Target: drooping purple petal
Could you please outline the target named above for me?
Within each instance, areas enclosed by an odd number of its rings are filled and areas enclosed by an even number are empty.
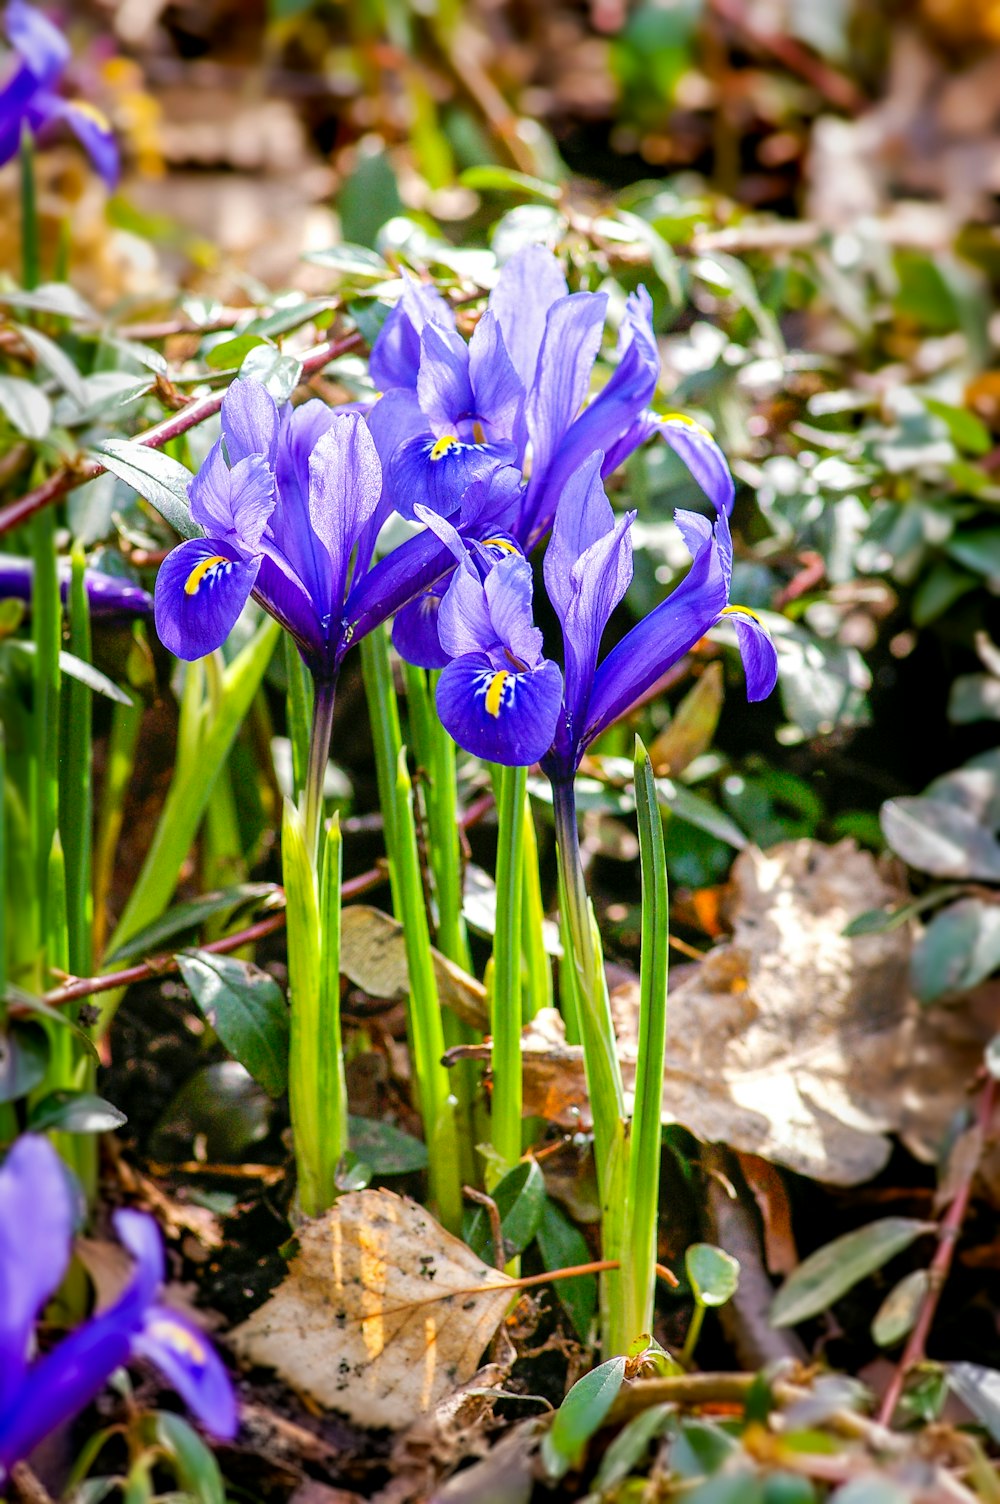
[[[549,309],[539,352],[534,386],[528,396],[526,412],[528,429],[533,446],[532,485],[537,487],[583,402],[600,345],[608,297],[603,294],[577,293],[559,299]]]
[[[198,538],[186,541],[170,553],[160,566],[156,582],[154,600],[156,630],[165,647],[177,657],[190,661],[203,657],[219,648],[226,639],[244,607],[254,586],[261,564],[261,555],[243,558],[234,545],[223,539]]]
[[[406,441],[397,451],[388,469],[388,487],[397,512],[408,520],[415,520],[414,507],[418,502],[443,516],[452,516],[461,506],[463,498],[472,486],[487,479],[494,470],[510,465],[515,456],[514,445],[506,442],[493,444],[463,443],[456,439],[435,439],[432,433]]]
[[[251,378],[240,378],[230,385],[223,400],[221,412],[222,432],[226,455],[230,465],[236,465],[241,460],[254,455],[262,455],[273,468],[279,421],[277,406],[264,384]]]
[[[520,453],[526,434],[524,419],[525,389],[509,357],[499,325],[492,311],[488,309],[478,321],[469,344],[469,375],[473,394],[474,414],[488,440],[517,439]]]
[[[659,419],[656,430],[685,464],[698,484],[719,512],[729,514],[732,509],[735,493],[734,482],[724,455],[712,435],[701,425],[680,414],[671,414]]]
[[[404,274],[404,287],[401,299],[388,315],[372,349],[368,369],[377,390],[386,394],[396,388],[407,388],[415,390],[420,360],[420,334],[427,323],[435,324],[444,329],[454,329],[454,315],[443,297],[430,285],[415,282]]]
[[[357,412],[335,415],[329,427],[316,444],[309,458],[309,513],[301,519],[303,527],[310,527],[323,544],[331,561],[330,587],[326,609],[339,613],[347,594],[347,578],[351,555],[364,528],[377,509],[382,489],[382,471],[374,441],[364,418]]]
[[[421,336],[421,355],[416,389],[420,406],[435,437],[458,436],[459,428],[474,418],[475,406],[469,370],[469,348],[457,332],[427,324]]]
[[[219,440],[189,486],[192,519],[214,536],[228,539],[242,549],[253,551],[257,549],[276,504],[275,479],[267,460],[261,455],[250,455],[233,464],[231,468],[226,464]]]
[[[442,669],[452,660],[442,647],[438,632],[438,615],[445,587],[439,583],[402,607],[394,616],[392,628],[392,642],[399,656],[406,662],[425,669]]]
[[[525,391],[530,390],[534,380],[547,315],[553,304],[568,294],[566,280],[557,258],[543,246],[529,245],[520,249],[503,267],[487,305],[499,324],[507,352]]]
[[[154,600],[145,590],[127,579],[100,570],[87,568],[84,572],[84,582],[92,618],[151,614]],[[33,594],[34,566],[30,559],[12,555],[0,555],[0,600],[8,598],[19,599],[30,603]],[[68,597],[71,571],[68,562],[62,560],[58,566],[61,598],[65,602]]]
[[[744,668],[748,701],[755,702],[767,698],[775,687],[778,669],[777,654],[773,643],[763,624],[751,612],[739,607],[729,607],[724,614],[724,619],[731,620],[736,630],[739,648]]]
[[[24,1376],[34,1324],[41,1310],[60,1284],[68,1265],[76,1211],[75,1199],[64,1167],[50,1143],[40,1136],[27,1134],[16,1141],[0,1168],[0,1437],[3,1432],[3,1418]]]
[[[452,660],[442,672],[435,699],[442,722],[459,746],[483,759],[509,766],[529,766],[541,759],[551,746],[562,703],[562,678],[558,667],[548,659],[524,672],[495,668],[487,654],[473,654]]]
[[[144,1313],[140,1330],[132,1341],[132,1353],[153,1363],[209,1432],[221,1440],[233,1439],[238,1427],[238,1416],[235,1396],[226,1370],[211,1344],[192,1322],[166,1307],[152,1304]]]
[[[110,123],[102,113],[84,100],[65,100],[54,94],[39,90],[33,97],[27,112],[29,122],[37,134],[50,123],[60,121],[69,126],[87,153],[97,171],[110,190],[116,186],[120,173],[120,155],[117,141]]]
[[[692,566],[679,586],[624,637],[597,668],[584,727],[575,729],[577,758],[591,741],[630,708],[657,680],[704,636],[727,604],[728,584],[720,553],[720,538],[714,533],[699,542]]]

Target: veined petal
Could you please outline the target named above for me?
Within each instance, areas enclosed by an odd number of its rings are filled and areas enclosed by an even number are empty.
[[[45,86],[53,82],[68,64],[71,54],[69,43],[60,31],[42,12],[20,0],[9,0],[4,17],[4,26],[8,39],[37,86]]]
[[[132,1353],[152,1362],[171,1386],[181,1397],[207,1430],[219,1439],[228,1440],[235,1436],[238,1426],[236,1400],[228,1374],[211,1344],[192,1322],[166,1307],[152,1304],[144,1313],[141,1328],[132,1341]]]
[[[773,643],[766,629],[754,614],[745,608],[731,605],[723,611],[723,620],[731,620],[735,628],[746,679],[747,699],[753,703],[767,698],[775,687],[778,669],[777,654]]]
[[[524,419],[525,389],[510,359],[495,314],[488,308],[478,321],[469,344],[469,375],[473,394],[474,416],[481,424],[486,437],[493,441],[510,439],[517,441],[519,452],[523,452],[526,433]]]
[[[469,348],[457,332],[428,323],[421,334],[421,356],[416,388],[419,403],[431,429],[439,436],[456,431],[459,424],[473,418],[475,409],[469,370]]]
[[[734,483],[725,456],[713,437],[703,426],[681,414],[671,414],[659,419],[655,429],[685,464],[698,484],[712,502],[718,512],[731,513],[735,492]]]
[[[534,380],[547,313],[554,303],[568,295],[567,283],[559,261],[548,249],[538,245],[530,245],[521,248],[502,268],[496,285],[489,297],[488,308],[496,317],[508,355],[525,391],[530,390]]]
[[[441,647],[450,659],[476,653],[488,653],[499,645],[497,633],[492,621],[482,581],[472,561],[465,557],[455,570],[441,603],[438,614],[438,631]]]
[[[441,669],[453,660],[442,648],[438,631],[438,618],[444,587],[435,586],[401,608],[393,619],[392,642],[399,656],[412,665],[427,669]]]
[[[714,625],[727,602],[728,582],[720,557],[720,540],[714,533],[700,542],[691,569],[671,595],[628,632],[597,669],[584,725],[574,729],[577,760],[589,743],[629,708]]]
[[[30,117],[43,116],[45,123],[59,119],[69,126],[87,153],[97,171],[109,189],[115,188],[120,172],[120,155],[117,141],[109,121],[97,108],[82,100],[64,100],[55,95],[40,92],[33,97],[29,111]]]
[[[533,669],[541,659],[542,632],[534,625],[532,611],[533,579],[531,566],[520,553],[507,553],[488,571],[482,586],[495,638],[502,646],[505,656],[515,667],[519,664]]]
[[[208,457],[189,485],[193,519],[209,533],[230,539],[240,547],[252,550],[257,548],[275,508],[275,479],[267,460],[259,455],[247,456],[229,467],[223,459],[221,441],[215,444]]]
[[[652,324],[652,304],[646,289],[642,286],[628,298],[619,334],[619,362],[607,383],[574,423],[567,437],[573,460],[598,449],[606,452],[626,433],[654,395],[659,375],[660,359]],[[560,469],[563,474],[570,460],[560,453]]]
[[[261,562],[260,554],[245,559],[227,540],[200,538],[187,541],[172,551],[162,563],[156,581],[154,603],[156,630],[165,647],[177,657],[191,661],[207,655],[222,645],[243,609],[256,581]]]
[[[75,1198],[66,1172],[53,1146],[41,1136],[26,1134],[16,1141],[0,1168],[0,1436],[3,1428],[3,1417],[19,1387],[25,1370],[33,1327],[42,1308],[58,1287],[68,1266],[76,1212]]]
[[[376,511],[382,491],[382,471],[374,441],[363,417],[357,412],[335,415],[328,429],[318,441],[309,458],[309,513],[302,518],[302,527],[310,527],[322,541],[331,562],[330,598],[322,604],[324,611],[340,617],[347,592],[347,575],[352,552],[366,524]]]
[[[277,408],[273,398],[262,383],[251,378],[238,378],[229,387],[223,400],[221,411],[222,433],[227,457],[230,465],[236,465],[241,460],[253,455],[262,455],[273,468],[279,421]]]
[[[445,329],[454,329],[454,316],[448,304],[431,285],[416,282],[404,274],[404,287],[401,299],[388,315],[372,349],[369,364],[370,375],[377,389],[386,393],[395,388],[407,388],[415,390],[420,360],[420,335],[426,323],[433,323]]]
[[[328,596],[324,596],[322,603],[317,603],[296,573],[287,567],[284,561],[265,554],[260,563],[260,569],[253,587],[254,598],[288,630],[311,666],[327,669],[329,656],[336,648],[331,642],[331,619]]]
[[[415,520],[414,505],[419,502],[442,516],[452,516],[459,508],[467,491],[477,482],[486,480],[495,469],[509,465],[515,456],[514,446],[508,443],[486,444],[461,443],[456,437],[437,439],[430,433],[407,441],[397,450],[388,470],[388,484],[396,509],[404,518]]]
[[[524,672],[497,670],[485,654],[472,654],[453,660],[442,672],[435,701],[443,724],[460,747],[484,759],[509,766],[529,766],[541,759],[551,746],[562,703],[562,679],[558,667],[548,659]]]
[[[585,397],[601,340],[608,298],[604,294],[576,293],[560,299],[549,308],[539,352],[534,385],[528,396],[526,412],[528,431],[533,445],[532,484],[537,488]]]

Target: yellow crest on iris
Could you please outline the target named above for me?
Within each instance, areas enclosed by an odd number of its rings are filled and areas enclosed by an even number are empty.
[[[198,562],[190,572],[184,586],[185,594],[190,595],[196,594],[207,576],[214,572],[219,565],[230,565],[232,561],[225,556],[219,555],[214,555]]]
[[[431,461],[437,462],[443,458],[452,451],[461,447],[460,440],[454,435],[450,434],[443,436],[436,441],[431,450],[429,457]]]
[[[485,699],[485,707],[488,714],[495,718],[499,717],[503,696],[506,681],[512,676],[508,670],[500,670],[494,674],[487,688]]]

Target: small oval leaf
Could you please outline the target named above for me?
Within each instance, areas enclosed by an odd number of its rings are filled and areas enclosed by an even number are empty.
[[[542,1458],[549,1477],[557,1481],[581,1460],[588,1441],[601,1426],[621,1388],[624,1379],[627,1359],[618,1356],[603,1363],[575,1383],[564,1399],[542,1444]]]
[[[880,1348],[893,1346],[907,1336],[914,1325],[930,1285],[930,1275],[927,1269],[917,1269],[909,1273],[889,1292],[872,1321],[871,1332],[873,1339]]]
[[[777,1327],[790,1326],[821,1313],[861,1280],[879,1269],[923,1234],[936,1231],[936,1224],[909,1218],[888,1217],[846,1234],[821,1248],[807,1258],[784,1283],[776,1295],[771,1311],[771,1324]]]
[[[696,1302],[704,1307],[718,1307],[728,1303],[738,1288],[740,1266],[736,1259],[719,1248],[706,1243],[695,1243],[688,1248],[685,1255],[686,1271]]]

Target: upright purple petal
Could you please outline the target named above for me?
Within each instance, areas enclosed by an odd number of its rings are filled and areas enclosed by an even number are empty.
[[[260,554],[245,559],[232,544],[222,539],[200,538],[189,540],[173,550],[161,564],[155,586],[155,621],[157,632],[165,647],[177,657],[190,661],[203,657],[219,648],[226,639],[244,607],[255,584],[261,563]]]
[[[469,654],[488,653],[502,645],[492,620],[482,580],[471,561],[466,557],[455,571],[438,611],[438,633],[442,648],[451,659]]]
[[[581,729],[597,663],[602,636],[612,613],[625,594],[632,577],[632,550],[629,530],[636,514],[631,512],[616,521],[600,480],[601,454],[597,452],[575,474],[560,498],[544,566],[547,589],[562,623],[565,648],[566,706],[575,735]]]
[[[52,83],[65,68],[72,56],[68,41],[54,24],[37,9],[21,0],[9,0],[4,17],[4,26],[8,39],[37,86],[43,87]]]
[[[497,668],[486,654],[471,654],[451,661],[441,674],[435,698],[441,721],[458,744],[478,757],[507,766],[529,766],[540,760],[551,747],[562,703],[562,677],[556,664],[545,659],[536,667],[523,672]]]
[[[309,458],[320,439],[329,429],[334,417],[334,410],[318,399],[311,399],[297,408],[285,407],[281,412],[274,464],[275,476],[280,503],[271,515],[269,538],[311,600],[329,600],[331,587],[331,561],[323,544],[309,525]]]
[[[537,486],[554,457],[566,432],[583,403],[601,341],[607,302],[605,294],[577,293],[557,300],[549,309],[539,352],[534,386],[529,394],[526,412],[528,429],[533,446],[532,484]]]
[[[276,504],[274,476],[266,459],[259,455],[250,455],[227,467],[222,454],[221,442],[217,442],[189,486],[193,520],[214,536],[228,539],[241,548],[250,551],[257,549]]]
[[[66,1172],[54,1148],[45,1138],[29,1134],[17,1139],[0,1168],[0,1437],[5,1413],[23,1378],[33,1327],[42,1308],[58,1287],[68,1266],[76,1212],[75,1201]]]
[[[209,1341],[192,1322],[166,1307],[152,1304],[144,1313],[141,1328],[132,1341],[132,1353],[153,1363],[209,1432],[220,1440],[230,1440],[235,1436],[238,1426],[237,1405],[231,1382],[221,1361]]]
[[[534,624],[532,611],[533,579],[531,566],[521,554],[511,553],[501,558],[488,572],[482,586],[495,638],[503,646],[505,662],[533,669],[541,659],[542,633]]]
[[[445,329],[454,329],[454,316],[448,304],[432,286],[415,282],[404,274],[404,286],[401,300],[388,315],[372,349],[368,369],[377,390],[386,393],[399,387],[415,390],[420,360],[420,336],[426,324],[431,323]]]
[[[250,456],[261,455],[273,466],[279,424],[278,411],[273,398],[261,382],[248,378],[240,378],[230,385],[223,400],[221,412],[222,432],[226,455],[231,466]]]
[[[469,371],[469,348],[458,333],[428,324],[421,335],[421,356],[416,388],[420,407],[436,437],[457,436],[460,425],[468,424],[476,412]]]
[[[499,325],[507,352],[524,389],[528,392],[533,384],[547,315],[553,304],[568,294],[566,280],[557,258],[545,247],[530,245],[519,250],[503,267],[488,304]]]
[[[473,396],[475,417],[480,422],[485,437],[491,440],[516,439],[521,453],[526,435],[524,419],[525,389],[509,357],[499,325],[493,312],[487,309],[477,323],[469,345],[469,373]]]
[[[382,490],[382,471],[374,441],[363,417],[357,412],[336,415],[312,451],[309,461],[309,513],[301,519],[303,527],[310,527],[323,544],[331,561],[331,593],[324,610],[340,619],[347,594],[347,578],[351,555],[362,532],[378,506]]]

